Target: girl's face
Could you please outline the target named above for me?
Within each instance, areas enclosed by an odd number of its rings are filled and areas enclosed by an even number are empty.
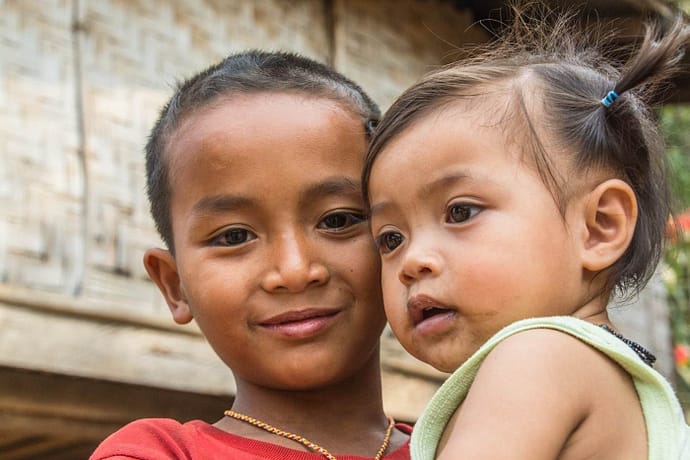
[[[583,301],[582,270],[575,239],[569,230],[569,213],[562,217],[551,194],[517,149],[506,145],[501,126],[490,126],[477,116],[478,109],[469,111],[458,104],[443,111],[429,114],[395,137],[382,151],[374,163],[370,180],[371,230],[379,248],[382,261],[382,280],[385,308],[391,327],[402,344],[411,354],[443,371],[453,371],[497,331],[512,322],[528,317],[572,314]]]
[[[179,299],[173,312],[179,323],[194,319],[219,356],[232,369],[238,384],[253,384],[271,388],[302,389],[339,382],[370,365],[378,365],[378,341],[385,322],[379,286],[379,261],[364,216],[359,180],[366,143],[362,121],[333,100],[291,94],[261,93],[226,98],[186,118],[169,141],[168,156],[172,196],[172,215]]]

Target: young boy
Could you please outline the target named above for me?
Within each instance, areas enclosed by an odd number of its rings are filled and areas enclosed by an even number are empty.
[[[319,63],[292,54],[250,52],[229,57],[182,83],[154,126],[146,151],[149,200],[156,225],[168,249],[151,249],[143,256],[146,269],[164,295],[176,323],[185,324],[194,319],[213,348],[233,373],[238,388],[231,410],[213,425],[198,420],[183,424],[167,419],[136,420],[104,440],[90,459],[268,458],[273,459],[364,458],[409,459],[407,443],[410,427],[395,424],[383,412],[380,381],[379,338],[385,323],[379,284],[379,260],[366,223],[360,188],[360,173],[372,123],[380,116],[376,105],[356,84]]]

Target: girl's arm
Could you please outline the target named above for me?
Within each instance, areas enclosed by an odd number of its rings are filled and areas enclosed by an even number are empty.
[[[587,422],[593,413],[602,414],[621,405],[617,394],[631,391],[632,384],[618,366],[598,351],[569,335],[554,330],[536,329],[515,334],[503,341],[485,359],[462,405],[456,412],[446,429],[437,452],[438,459],[529,459],[533,460],[558,458],[567,451],[576,458],[590,458],[590,450],[615,437],[616,433],[611,434],[611,427],[602,426],[601,430],[591,429],[597,425]]]

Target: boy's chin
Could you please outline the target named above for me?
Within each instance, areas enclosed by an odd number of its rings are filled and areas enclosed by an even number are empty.
[[[235,379],[241,379],[248,383],[267,388],[286,391],[309,391],[322,390],[333,387],[360,385],[367,379],[380,381],[379,346],[370,352],[369,359],[361,360],[361,355],[349,360],[343,360],[341,356],[337,358],[326,360],[312,359],[306,355],[301,362],[290,367],[287,362],[281,371],[262,374],[256,373],[243,376],[235,375]]]

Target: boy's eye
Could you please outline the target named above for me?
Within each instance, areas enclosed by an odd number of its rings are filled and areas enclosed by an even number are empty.
[[[337,232],[342,231],[364,221],[365,219],[364,215],[352,212],[335,212],[324,217],[319,223],[317,227],[320,229]]]
[[[448,208],[446,218],[446,222],[453,223],[462,223],[468,220],[476,215],[480,212],[480,208],[478,206],[463,204],[453,204]]]
[[[212,239],[212,244],[222,246],[236,246],[247,242],[256,239],[256,235],[252,232],[243,228],[232,228],[223,232]]]
[[[404,237],[400,233],[396,232],[387,232],[380,235],[376,238],[376,244],[382,254],[388,254],[394,250],[403,243]]]

